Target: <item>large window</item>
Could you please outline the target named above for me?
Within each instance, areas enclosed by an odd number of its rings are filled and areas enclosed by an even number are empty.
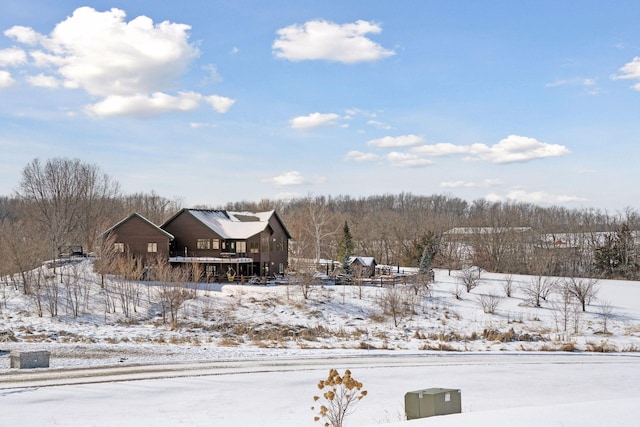
[[[125,247],[124,243],[114,243],[114,251],[117,253],[124,253],[125,249]]]
[[[216,250],[220,249],[220,240],[218,239],[212,239],[212,243],[213,243],[212,247],[215,251]]]
[[[259,253],[259,242],[255,241],[250,243],[250,253]]]
[[[147,252],[150,253],[156,253],[157,251],[157,243],[153,242],[154,243],[148,243],[147,248]]]
[[[238,254],[239,253],[246,253],[246,242],[244,241],[238,241],[236,246]]]
[[[262,236],[261,241],[261,251],[264,252],[269,252],[270,250],[270,243],[269,236]]]
[[[211,243],[210,239],[197,239],[197,249],[200,249],[207,250],[211,248]]]

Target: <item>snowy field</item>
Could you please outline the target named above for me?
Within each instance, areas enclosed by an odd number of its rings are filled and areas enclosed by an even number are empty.
[[[371,426],[383,424],[417,426],[638,426],[640,422],[640,361],[636,355],[560,354],[468,354],[447,353],[420,355],[421,361],[409,356],[385,355],[366,366],[358,365],[355,360],[333,360],[324,367],[316,365],[300,366],[294,372],[262,367],[262,372],[214,374],[204,376],[51,387],[0,390],[3,425],[36,426],[175,426],[313,426],[312,396],[317,393],[316,383],[326,376],[329,365],[338,368],[351,367],[353,376],[363,383],[369,394],[359,402],[354,413],[347,420],[349,426]],[[429,387],[460,388],[464,413],[403,422],[404,393]]]
[[[66,298],[61,298],[58,316],[37,315],[33,301],[10,284],[0,284],[0,332],[10,332],[0,344],[0,425],[41,426],[144,426],[148,425],[291,426],[313,425],[312,400],[318,381],[325,378],[330,368],[350,369],[368,392],[347,421],[348,426],[392,425],[421,426],[547,426],[640,426],[640,282],[599,281],[597,294],[584,313],[574,303],[563,310],[559,293],[552,293],[536,308],[522,289],[535,278],[483,273],[479,286],[470,292],[460,292],[457,272],[438,271],[430,293],[405,299],[410,309],[394,316],[383,308],[388,289],[377,286],[315,286],[306,300],[298,286],[243,286],[235,284],[190,284],[193,293],[180,309],[178,326],[172,329],[157,312],[157,284],[135,283],[140,294],[135,308],[126,316],[117,299],[115,281],[102,289],[86,260],[71,274],[84,280],[82,306],[77,318],[68,310]],[[404,393],[432,387],[457,388],[462,392],[462,414],[404,422]],[[50,350],[51,368],[30,370],[9,369],[8,351]],[[495,312],[486,313],[479,301],[481,295],[500,295]],[[515,288],[511,298],[504,295],[504,283],[512,279]],[[121,370],[117,377],[100,376],[108,369]],[[33,380],[43,374],[54,378],[51,383]]]

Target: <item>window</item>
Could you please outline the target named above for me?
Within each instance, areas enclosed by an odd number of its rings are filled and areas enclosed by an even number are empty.
[[[220,240],[218,239],[212,239],[212,244],[213,242],[212,249],[216,250],[220,249]]]
[[[270,244],[269,237],[267,236],[263,236],[261,239],[261,251],[264,252],[269,252],[270,248]]]
[[[117,253],[124,253],[125,249],[124,243],[114,243],[114,251]]]
[[[206,250],[210,249],[211,243],[212,242],[208,239],[197,239],[197,249],[202,249]]]
[[[259,242],[251,242],[250,245],[250,253],[259,253]]]
[[[279,274],[284,274],[284,263],[279,263]]]
[[[237,252],[240,253],[246,253],[246,242],[244,241],[238,241],[237,244]]]
[[[157,243],[153,242],[155,243],[148,243],[147,248],[147,252],[150,253],[156,253],[157,251]]]

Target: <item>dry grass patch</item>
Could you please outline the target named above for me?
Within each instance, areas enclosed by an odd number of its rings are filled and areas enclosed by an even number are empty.
[[[616,352],[618,351],[616,345],[611,344],[607,341],[601,341],[600,343],[586,342],[586,351],[593,352],[599,352],[603,353]]]

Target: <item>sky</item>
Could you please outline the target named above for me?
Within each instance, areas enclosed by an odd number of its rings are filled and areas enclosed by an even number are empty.
[[[228,202],[324,195],[361,197],[387,193],[440,194],[472,201],[478,199],[614,211],[640,208],[640,170],[637,165],[640,130],[640,3],[633,1],[396,1],[188,1],[120,1],[24,0],[20,2],[0,2],[0,195],[11,195],[18,189],[23,168],[32,160],[66,157],[93,164],[120,183],[124,193],[151,192],[182,199],[187,206],[220,206]]]

